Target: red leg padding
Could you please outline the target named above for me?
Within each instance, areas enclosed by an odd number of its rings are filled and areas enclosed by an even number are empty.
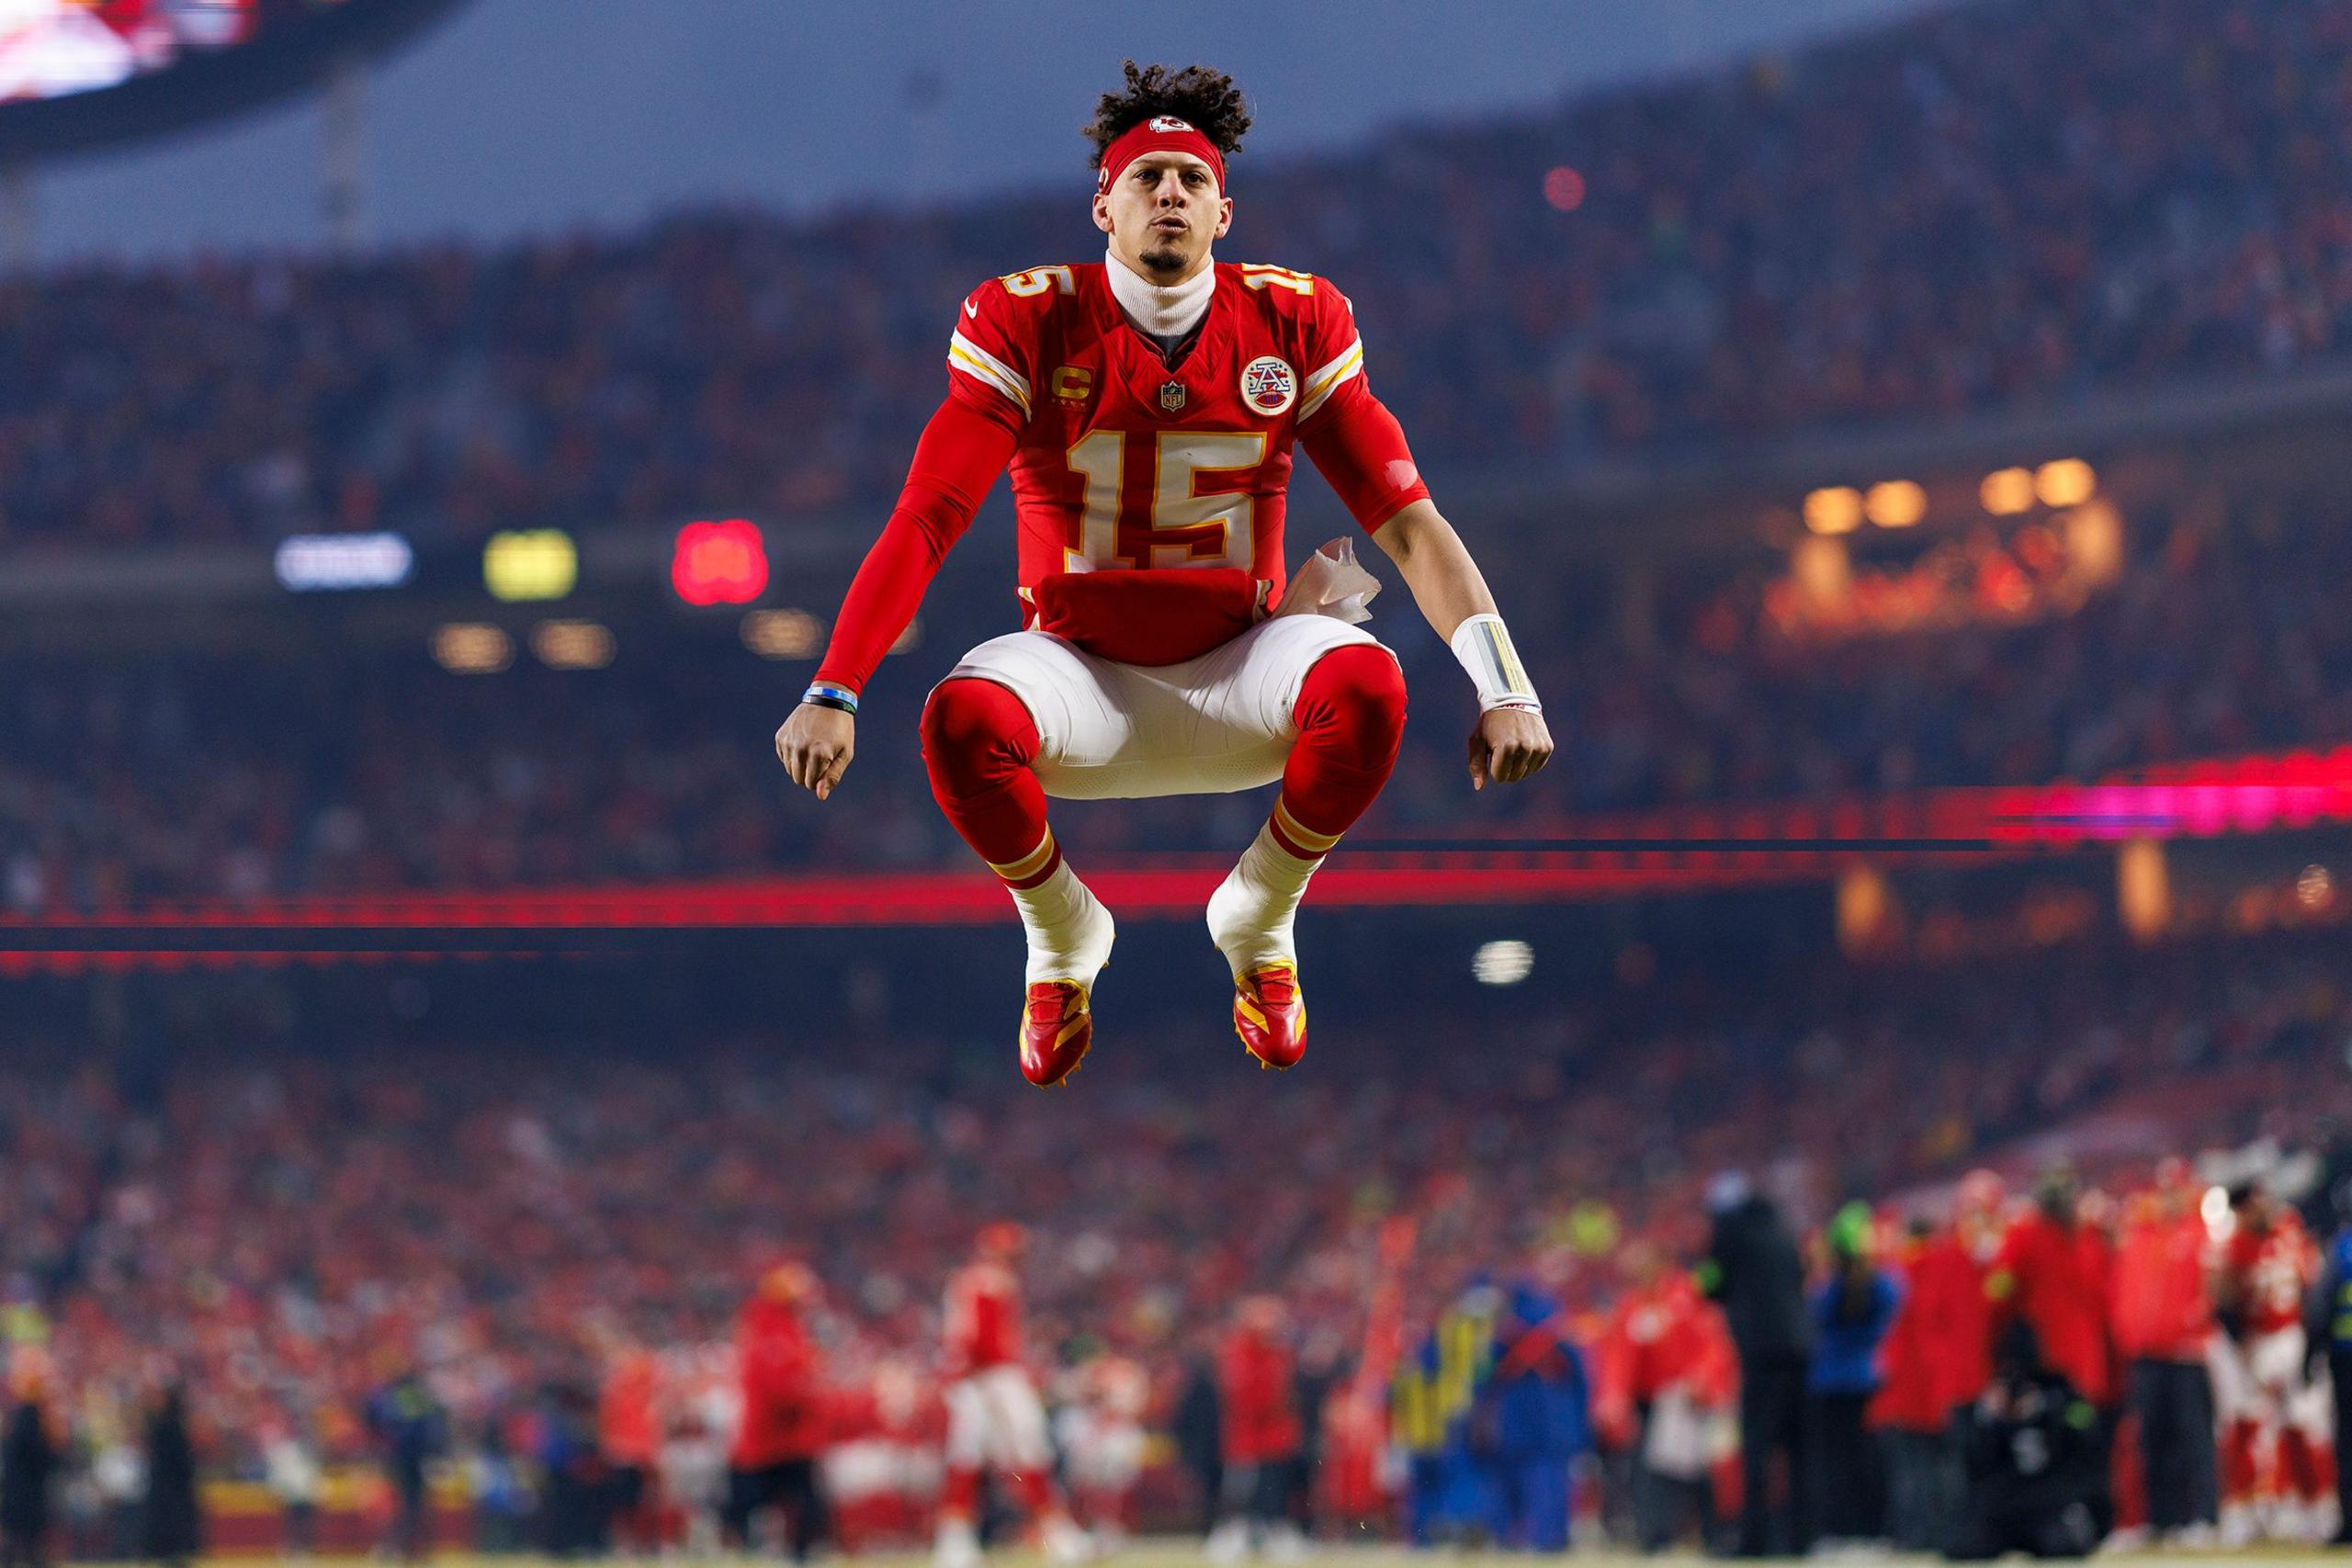
[[[1299,734],[1284,770],[1281,803],[1300,827],[1318,835],[1336,836],[1347,830],[1371,805],[1390,774],[1398,753],[1407,711],[1407,692],[1400,667],[1385,648],[1352,643],[1327,652],[1307,671],[1293,710]]]
[[[1040,741],[1026,705],[1009,689],[987,679],[961,678],[943,682],[932,694],[920,721],[923,757],[934,797],[952,825],[980,857],[997,867],[1013,865],[1036,851],[1046,832],[1046,795],[1031,768]],[[1050,863],[1018,880],[1024,886],[1051,873]]]

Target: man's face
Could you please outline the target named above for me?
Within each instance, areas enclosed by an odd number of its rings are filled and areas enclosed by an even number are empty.
[[[1136,272],[1165,287],[1187,279],[1205,263],[1213,241],[1225,235],[1231,224],[1231,201],[1221,194],[1213,170],[1205,161],[1187,152],[1165,151],[1144,153],[1126,165],[1110,189],[1096,196],[1092,209],[1096,227],[1110,236],[1112,249]]]

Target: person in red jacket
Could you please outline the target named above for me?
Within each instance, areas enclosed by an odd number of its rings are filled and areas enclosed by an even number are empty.
[[[1985,1279],[1994,1345],[2003,1344],[2014,1326],[2029,1330],[2041,1366],[2061,1376],[2097,1414],[2090,1460],[2101,1480],[2095,1527],[2101,1539],[2112,1525],[2112,1492],[2106,1485],[2120,1394],[2120,1382],[2111,1325],[2112,1258],[2108,1237],[2078,1215],[2079,1188],[2073,1169],[2061,1164],[2045,1172],[2037,1184],[2034,1208],[2010,1225]]]
[[[2216,1324],[2207,1227],[2198,1210],[2199,1189],[2186,1161],[2170,1157],[2158,1166],[2153,1190],[2136,1197],[2129,1209],[2116,1258],[2113,1310],[2117,1347],[2128,1368],[2128,1397],[2137,1422],[2151,1531],[2202,1545],[2218,1521],[2213,1391],[2207,1365]]]
[[[1662,1551],[1681,1532],[1684,1520],[1695,1513],[1702,1540],[1714,1535],[1716,1512],[1707,1455],[1700,1442],[1706,1413],[1729,1405],[1736,1379],[1732,1359],[1718,1353],[1720,1311],[1703,1299],[1687,1270],[1670,1266],[1657,1244],[1640,1239],[1628,1244],[1622,1259],[1630,1285],[1610,1315],[1600,1344],[1594,1424],[1604,1445],[1629,1453],[1635,1535],[1644,1551]]]
[[[1937,1253],[1939,1238],[1927,1220],[1915,1218],[1890,1263],[1903,1286],[1896,1311],[1880,1351],[1881,1385],[1865,1410],[1865,1425],[1880,1436],[1885,1456],[1888,1484],[1886,1516],[1888,1537],[1899,1551],[1933,1551],[1942,1546],[1949,1508],[1945,1478],[1950,1471],[1948,1446],[1951,1414],[1945,1396],[1951,1382],[1943,1365],[1951,1348],[1937,1338],[1936,1301],[1922,1302],[1919,1289]]]
[[[1295,1355],[1289,1341],[1289,1314],[1279,1297],[1261,1295],[1243,1300],[1218,1355],[1218,1372],[1224,1465],[1223,1517],[1209,1538],[1205,1552],[1213,1562],[1235,1562],[1259,1546],[1271,1546],[1278,1556],[1294,1555],[1298,1543],[1298,1528],[1284,1513],[1304,1433],[1296,1401]]]
[[[658,1510],[650,1485],[657,1472],[660,1438],[655,1410],[659,1381],[656,1359],[642,1348],[628,1348],[616,1354],[598,1400],[598,1441],[605,1462],[606,1515],[615,1546],[632,1554],[647,1553],[656,1545]]]
[[[1961,1503],[1962,1435],[1970,1410],[1990,1379],[1993,1328],[1987,1279],[2003,1239],[2007,1188],[1996,1173],[1980,1168],[1965,1175],[1956,1187],[1951,1224],[1924,1237],[1916,1236],[1904,1256],[1905,1293],[1885,1348],[1887,1381],[1871,1412],[1872,1423],[1893,1434],[1894,1492],[1889,1506],[1898,1546],[1916,1551],[1939,1546],[1950,1539]]]
[[[828,1437],[827,1396],[819,1359],[805,1319],[820,1294],[816,1277],[804,1265],[789,1262],[768,1270],[742,1312],[736,1335],[742,1415],[732,1451],[726,1525],[730,1542],[748,1544],[752,1515],[777,1505],[788,1513],[787,1539],[794,1559],[803,1562],[827,1531],[826,1506],[819,1484],[818,1461]]]
[[[2111,1262],[2108,1243],[2098,1232],[2077,1218],[2078,1188],[2072,1169],[2060,1166],[2044,1174],[2037,1187],[2035,1208],[2010,1226],[1984,1281],[1994,1343],[2012,1322],[2021,1321],[2032,1330],[2043,1364],[2065,1377],[2078,1393],[2099,1410],[2111,1412],[2119,1397],[2119,1379],[2110,1325]]]

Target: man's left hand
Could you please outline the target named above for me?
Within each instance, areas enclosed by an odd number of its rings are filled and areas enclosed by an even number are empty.
[[[1539,771],[1553,757],[1554,744],[1542,715],[1523,708],[1499,707],[1483,713],[1468,742],[1468,761],[1474,790],[1482,790],[1489,780],[1505,784],[1522,781]]]

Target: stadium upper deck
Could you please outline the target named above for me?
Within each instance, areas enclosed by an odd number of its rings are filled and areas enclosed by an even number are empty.
[[[1374,377],[1437,474],[1559,464],[1588,452],[1700,443],[2068,398],[2094,388],[2313,363],[2352,348],[2352,149],[2341,85],[2352,68],[2352,20],[2340,8],[2193,0],[1998,0],[1728,73],[1577,100],[1538,117],[1389,139],[1348,155],[1235,172],[1242,221],[1227,250],[1330,274],[1352,295],[1368,332]],[[0,548],[267,538],[288,531],[387,526],[465,538],[526,522],[671,524],[703,513],[800,516],[888,492],[940,386],[948,311],[977,276],[1087,251],[1075,138],[1070,189],[977,210],[853,214],[803,226],[748,213],[691,216],[646,231],[483,254],[445,248],[341,265],[266,255],[130,274],[104,267],[16,281],[0,296]]]

